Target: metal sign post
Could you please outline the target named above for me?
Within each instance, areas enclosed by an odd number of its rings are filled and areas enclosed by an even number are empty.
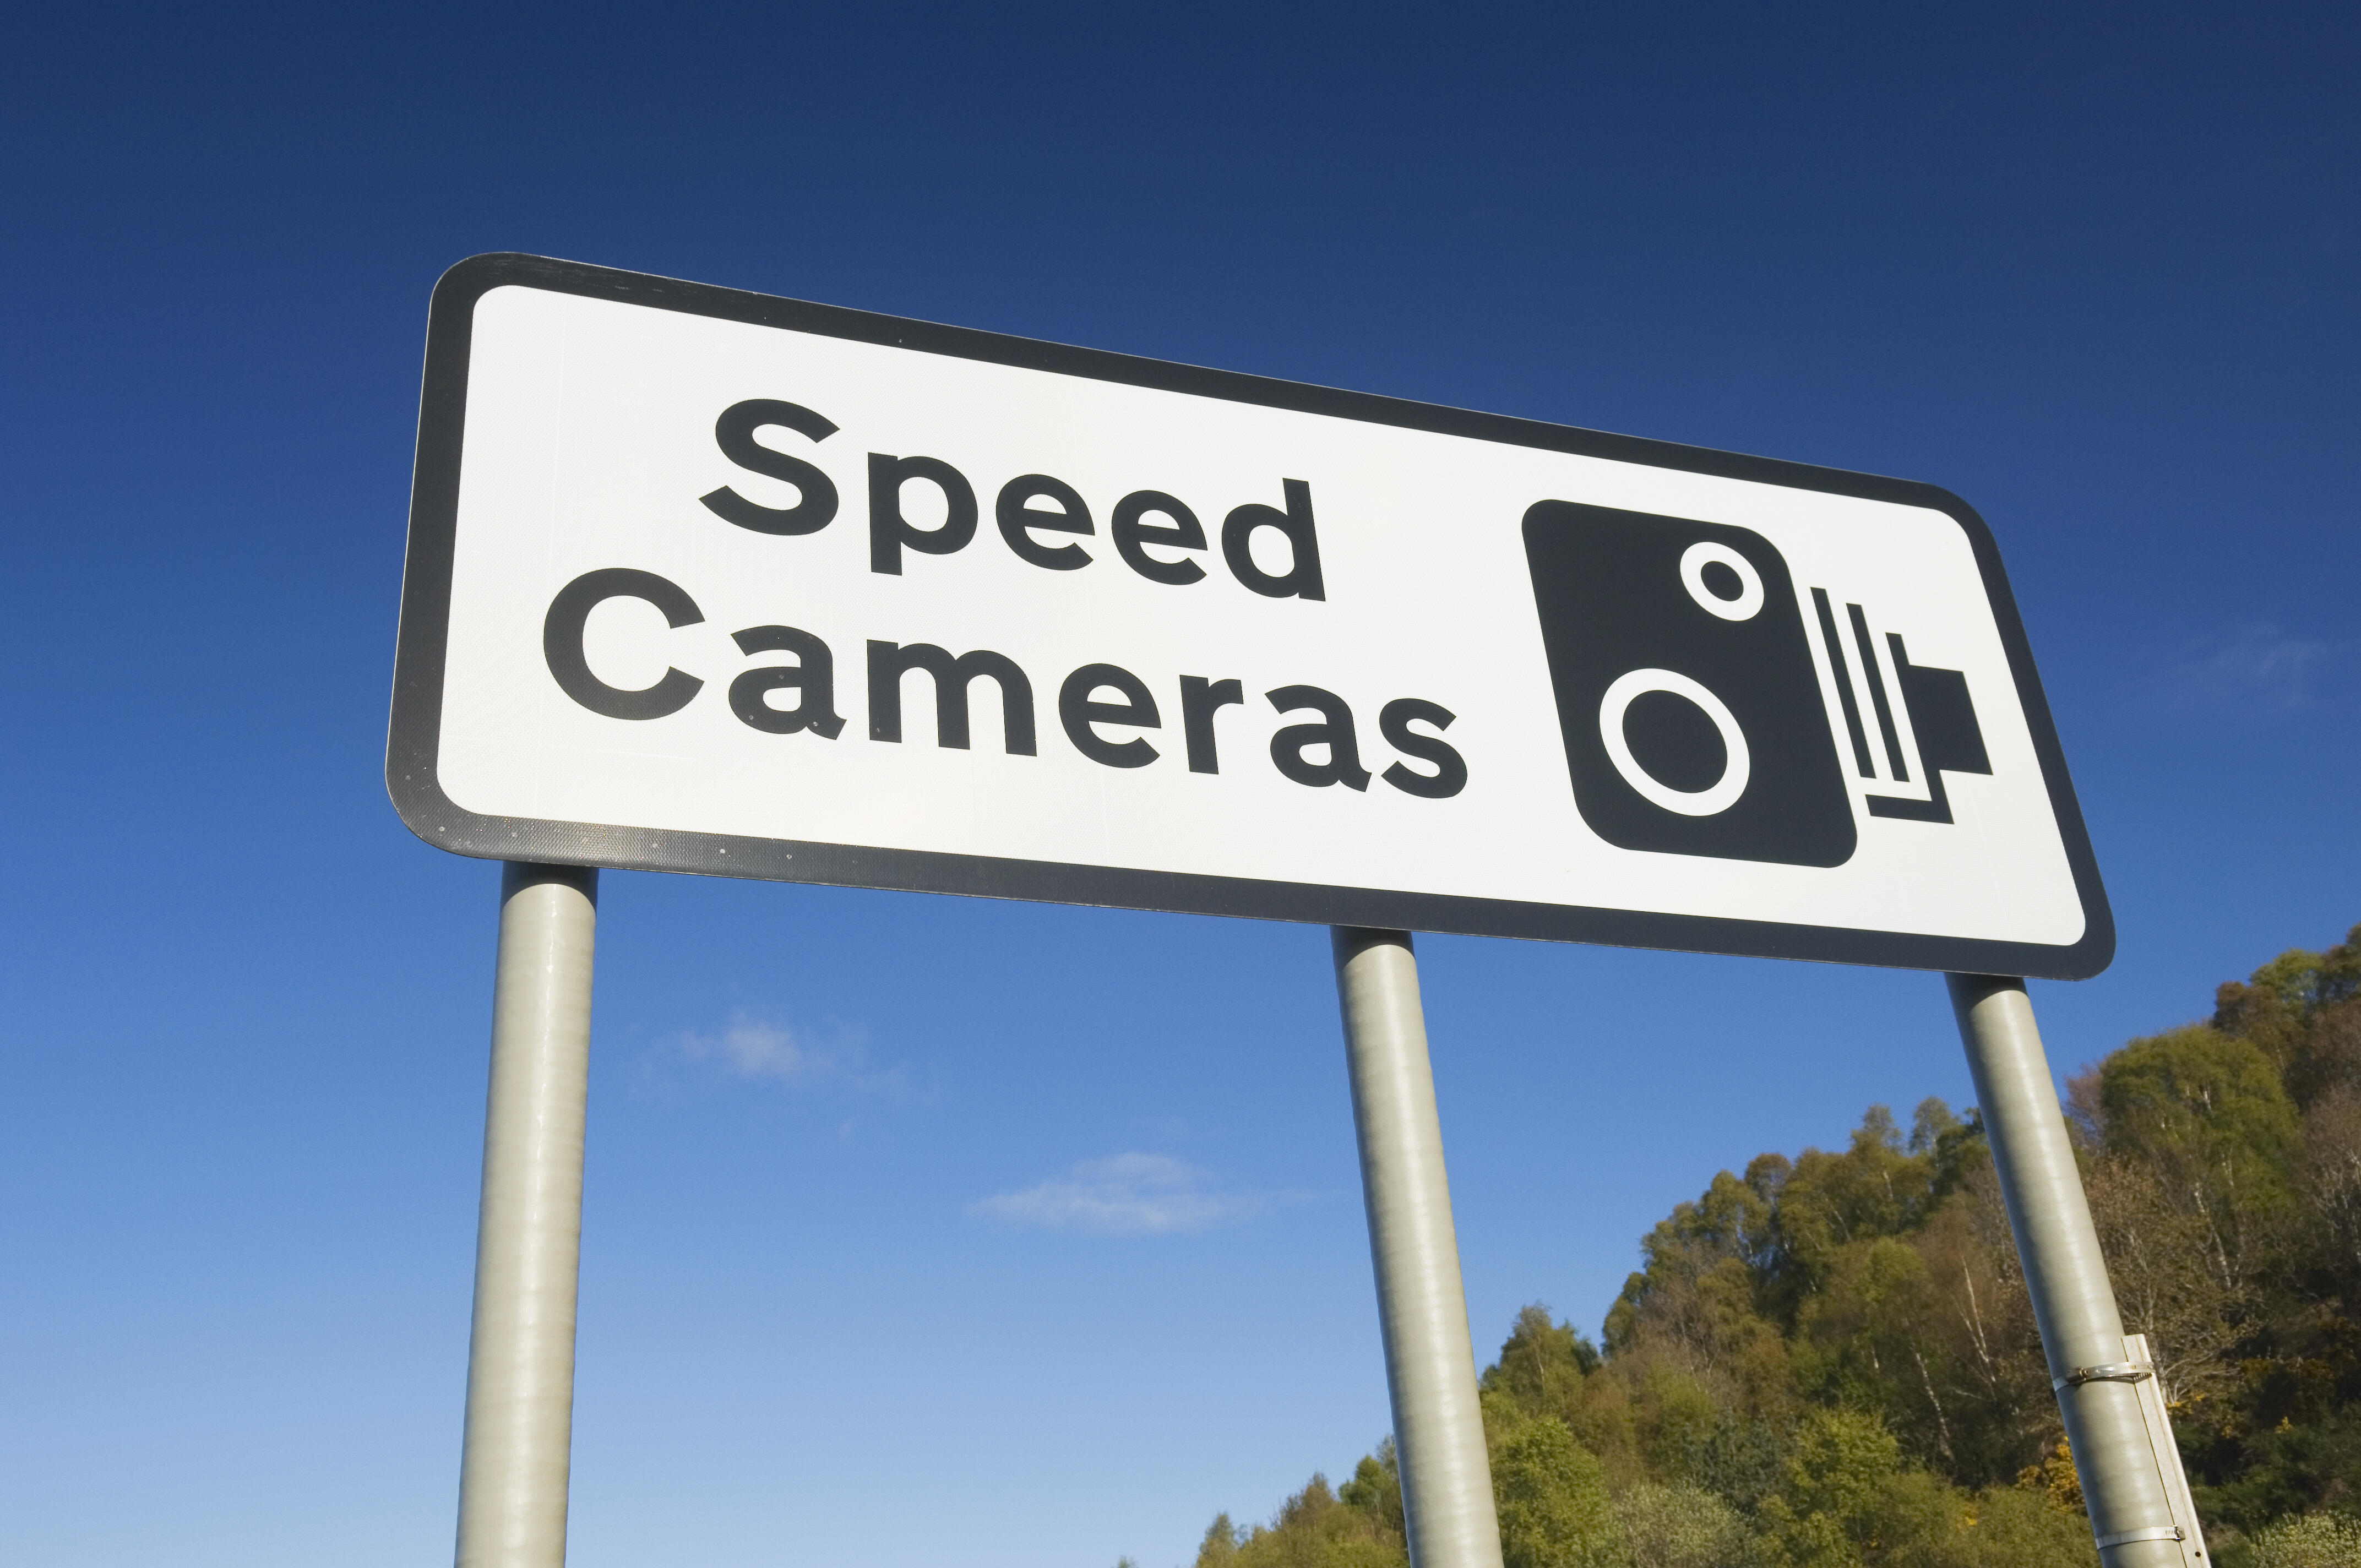
[[[510,862],[504,866],[474,1314],[471,1336],[456,1552],[456,1568],[563,1568],[566,1548],[588,1069],[598,874],[593,869]]]
[[[2178,1568],[2202,1563],[2203,1547],[2193,1515],[2179,1521],[2166,1475],[2180,1474],[2169,1430],[2154,1433],[2137,1384],[2153,1379],[2153,1368],[2128,1355],[2123,1326],[2023,980],[1953,973],[1948,980],[2003,1194],[2095,1538],[2111,1568]]]
[[[1407,932],[1338,927],[1333,939],[1409,1544],[1417,1568],[1499,1568],[1502,1560],[1433,1079],[1411,939]]]
[[[386,780],[401,819],[429,844],[513,865],[507,883],[460,1536],[465,1568],[555,1568],[562,1555],[595,867],[612,867],[1300,921],[1334,928],[1410,1534],[1421,1568],[1489,1568],[1499,1560],[1409,929],[2061,979],[2095,975],[2114,955],[2114,920],[1995,541],[1971,507],[1937,487],[1182,366],[522,255],[465,260],[436,285],[430,317]],[[2141,1408],[2108,1369],[2128,1358],[2016,982],[1957,981],[1995,1151],[2104,1550],[2146,1568],[2169,1486],[2118,1477]]]

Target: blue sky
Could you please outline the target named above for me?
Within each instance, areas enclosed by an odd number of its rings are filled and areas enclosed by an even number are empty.
[[[2122,948],[2103,977],[2035,992],[2060,1069],[2206,1010],[2213,983],[2361,920],[2355,572],[2361,132],[2349,7],[1998,7],[648,9],[599,5],[324,13],[46,7],[11,19],[0,74],[0,507],[10,554],[0,632],[12,740],[0,1064],[0,1559],[48,1564],[415,1564],[451,1549],[498,872],[422,846],[395,820],[379,779],[425,303],[434,276],[469,253],[520,249],[1073,343],[1932,481],[1967,497],[2001,539],[2114,903]],[[1184,1562],[1215,1509],[1260,1516],[1315,1468],[1346,1469],[1388,1424],[1324,931],[1252,923],[610,873],[603,896],[584,1271],[572,1561],[1073,1566]],[[1488,1350],[1533,1299],[1595,1329],[1653,1220],[1755,1151],[1839,1142],[1865,1105],[1967,1092],[1937,977],[1458,938],[1421,949],[1476,1340]]]

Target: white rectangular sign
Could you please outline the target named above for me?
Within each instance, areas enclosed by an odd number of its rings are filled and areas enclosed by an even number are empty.
[[[434,299],[388,771],[397,808],[425,840],[467,855],[2073,979],[2111,958],[2114,928],[2050,719],[1989,532],[1963,502],[1935,488],[1038,343],[538,258],[502,255],[455,267]]]

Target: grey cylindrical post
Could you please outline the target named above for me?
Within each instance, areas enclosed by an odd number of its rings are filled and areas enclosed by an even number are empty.
[[[1417,974],[1410,937],[1405,932],[1338,927],[1334,930],[1334,948],[1411,1554],[1415,1568],[1501,1568],[1501,1553]]]
[[[598,872],[594,869],[511,863],[504,867],[475,1300],[468,1376],[456,1555],[457,1568],[560,1568],[565,1561],[585,1124]]]
[[[2021,979],[1953,974],[1948,980],[2007,1212],[2053,1379],[2092,1527],[2110,1568],[2179,1568],[2183,1555],[2172,1539],[2135,1540],[2109,1545],[2111,1539],[2171,1530],[2172,1516],[2134,1385],[2107,1379],[2065,1382],[2082,1369],[2120,1367],[2125,1360],[2125,1334],[2036,1024]]]

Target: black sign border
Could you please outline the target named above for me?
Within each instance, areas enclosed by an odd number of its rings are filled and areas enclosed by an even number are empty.
[[[2105,969],[2116,946],[2113,916],[2016,606],[1988,526],[1962,499],[1934,486],[998,334],[522,254],[491,253],[460,261],[441,277],[432,295],[387,759],[387,787],[402,821],[425,842],[465,856],[1246,917],[2062,980],[2089,978]],[[2063,947],[939,853],[475,815],[457,806],[439,786],[437,762],[473,313],[485,292],[513,285],[1087,378],[1935,510],[1952,517],[1970,540],[1998,627],[2083,908],[2085,933]]]

